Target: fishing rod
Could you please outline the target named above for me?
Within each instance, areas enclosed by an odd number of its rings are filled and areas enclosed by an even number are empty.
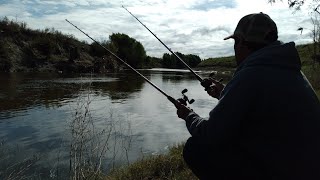
[[[188,91],[185,88],[182,92],[183,98],[180,98],[177,100],[167,94],[157,86],[148,79],[143,75],[131,66],[118,56],[110,50],[105,47],[102,45],[79,28],[68,20],[66,19],[65,19],[67,22],[84,34],[94,42],[98,44],[101,47],[119,60],[132,70],[139,75],[147,82],[161,93],[165,96],[166,96],[168,100],[174,104],[176,106],[177,106],[177,102],[179,102],[185,105],[187,105],[187,103],[188,101],[190,105],[192,103],[195,101],[193,99],[189,101],[189,100],[185,94],[184,93]]]
[[[129,13],[142,25],[157,39],[158,39],[159,42],[164,46],[177,58],[182,62],[185,66],[186,67],[191,71],[189,72],[192,72],[200,82],[203,82],[203,79],[197,74],[193,71],[189,65],[184,62],[184,60],[183,60],[175,53],[164,43],[159,38],[144,24],[134,15],[127,9],[122,5],[123,8]]]

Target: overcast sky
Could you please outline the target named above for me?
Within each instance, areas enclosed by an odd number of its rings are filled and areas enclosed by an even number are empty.
[[[174,51],[178,51],[184,54],[194,54],[198,55],[203,59],[211,57],[217,57],[233,55],[233,40],[224,41],[223,38],[231,34],[236,26],[240,18],[247,14],[261,12],[267,13],[278,24],[279,39],[285,42],[294,41],[298,44],[311,42],[310,31],[312,24],[307,10],[303,10],[298,12],[293,13],[289,8],[286,0],[273,5],[268,4],[266,0],[144,0],[70,0],[0,0],[0,18],[6,16],[10,19],[16,20],[20,22],[26,22],[28,27],[34,29],[54,28],[66,34],[71,34],[80,40],[85,40],[90,43],[92,42],[88,38],[65,21],[67,19],[72,22],[80,28],[98,41],[105,40],[113,33],[124,33],[142,43],[146,51],[148,56],[162,57],[163,53],[168,53],[169,51],[125,10],[121,6],[123,5],[135,15],[169,47]],[[302,34],[296,30],[300,27],[304,27],[305,29]]]

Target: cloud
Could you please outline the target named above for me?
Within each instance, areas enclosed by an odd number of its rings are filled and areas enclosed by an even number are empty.
[[[211,9],[224,8],[235,8],[237,4],[235,0],[203,0],[205,1],[201,0],[203,1],[197,1],[198,3],[190,8],[193,9],[206,11]]]
[[[231,29],[228,27],[223,26],[219,26],[214,28],[209,28],[205,27],[199,28],[192,31],[192,35],[210,36],[216,33],[223,32],[227,32],[225,33],[231,34]]]
[[[6,16],[12,19],[16,19],[27,23],[29,27],[35,29],[54,28],[66,34],[71,34],[81,40],[91,41],[84,35],[66,22],[66,18],[97,40],[106,40],[113,33],[124,33],[142,43],[146,50],[148,55],[159,57],[168,52],[152,34],[150,33],[126,11],[120,5],[124,5],[134,14],[154,33],[174,51],[178,51],[187,54],[197,54],[202,58],[232,55],[233,51],[233,41],[224,41],[222,39],[233,32],[240,18],[249,13],[264,12],[270,15],[278,25],[279,38],[284,41],[295,41],[298,43],[312,42],[308,34],[308,29],[312,29],[312,24],[309,20],[310,18],[307,11],[303,10],[293,14],[286,2],[281,2],[271,5],[264,0],[247,1],[241,0],[186,0],[182,1],[170,0],[113,0],[111,1],[99,0],[5,0],[0,3],[0,17]],[[302,25],[305,29],[302,36],[296,29]]]

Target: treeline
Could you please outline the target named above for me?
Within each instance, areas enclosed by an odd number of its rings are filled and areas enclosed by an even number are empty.
[[[38,71],[81,72],[93,72],[98,73],[108,71],[116,71],[126,67],[113,56],[96,43],[88,43],[84,41],[80,41],[72,35],[63,34],[53,28],[47,28],[43,30],[33,30],[27,27],[27,24],[13,21],[5,17],[0,22],[0,72]],[[108,40],[99,43],[106,47],[133,67],[136,68],[150,68],[154,67],[175,68],[184,68],[183,64],[174,56],[166,53],[161,58],[153,57],[147,55],[145,49],[141,43],[125,34],[117,33],[113,33]],[[199,56],[190,54],[186,55],[176,52],[188,64],[192,67],[196,67],[201,61]]]
[[[163,55],[162,62],[162,66],[166,68],[185,68],[185,66],[175,55],[166,53]],[[201,61],[200,57],[196,55],[191,54],[185,55],[179,52],[175,52],[175,54],[179,56],[180,58],[184,60],[184,62],[190,66],[191,67],[196,67]]]

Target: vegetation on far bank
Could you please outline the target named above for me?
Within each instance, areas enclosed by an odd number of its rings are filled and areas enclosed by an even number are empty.
[[[232,69],[236,68],[236,64],[234,56],[229,56],[227,57],[209,58],[205,60],[198,64],[197,68],[201,69],[204,68],[210,68],[215,67],[213,68],[220,67]]]
[[[122,68],[126,68],[123,64],[99,45],[100,44],[107,48],[124,60],[130,65],[135,68],[149,68],[154,67],[177,68],[183,68],[183,64],[173,56],[165,53],[162,58],[151,57],[147,55],[145,49],[141,43],[125,34],[117,33],[110,35],[108,40],[97,43],[94,42],[90,44],[84,41],[80,41],[72,35],[63,34],[59,31],[52,28],[47,28],[43,30],[33,30],[27,27],[26,23],[22,23],[10,20],[5,17],[0,22],[0,72],[46,72],[85,73],[87,72],[100,73],[108,71],[116,71]],[[201,61],[199,56],[190,54],[186,55],[176,52],[181,57],[192,67],[196,67]]]

